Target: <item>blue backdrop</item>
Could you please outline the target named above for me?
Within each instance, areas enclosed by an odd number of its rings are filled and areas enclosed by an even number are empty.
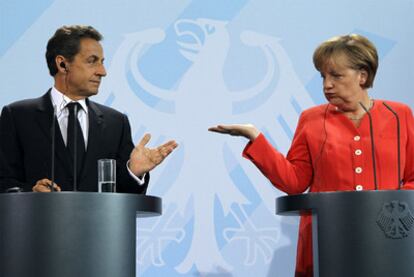
[[[240,156],[246,140],[208,133],[207,128],[218,123],[255,123],[279,150],[285,153],[289,147],[299,114],[304,109],[324,102],[319,73],[314,69],[311,58],[314,49],[321,42],[335,35],[355,32],[365,35],[377,45],[380,56],[380,66],[374,86],[370,91],[372,97],[404,102],[414,108],[413,81],[414,60],[411,54],[414,41],[414,0],[381,1],[275,0],[120,0],[116,1],[0,0],[0,106],[16,100],[41,96],[54,82],[48,73],[44,57],[46,42],[58,27],[65,24],[86,24],[95,26],[105,37],[103,42],[108,73],[95,100],[125,112],[130,117],[135,143],[147,131],[153,135],[152,144],[156,145],[170,138],[176,139],[180,145],[176,152],[161,166],[153,172],[149,193],[164,198],[162,217],[137,220],[137,271],[139,276],[293,276],[298,219],[275,216],[274,198],[283,195],[272,187],[254,166]]]

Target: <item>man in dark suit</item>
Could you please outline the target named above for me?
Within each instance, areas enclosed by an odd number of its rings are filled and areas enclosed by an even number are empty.
[[[125,115],[113,109],[91,101],[89,97],[97,94],[102,77],[106,76],[103,51],[100,41],[103,37],[91,26],[64,26],[58,29],[47,45],[46,58],[50,74],[54,79],[54,86],[39,98],[20,101],[3,107],[0,119],[0,192],[16,187],[26,191],[48,192],[52,189],[57,190],[97,191],[97,160],[104,158],[117,159],[117,192],[146,193],[150,171],[164,160],[177,146],[176,141],[171,141],[152,149],[145,147],[151,137],[147,133],[135,147],[132,142],[129,121]],[[55,160],[54,181],[52,186],[51,144],[53,128],[55,132]]]

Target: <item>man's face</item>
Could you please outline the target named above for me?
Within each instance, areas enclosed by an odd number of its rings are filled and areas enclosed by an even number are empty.
[[[67,74],[66,78],[67,90],[67,96],[75,100],[82,99],[97,94],[102,77],[106,76],[106,71],[103,63],[104,59],[102,46],[98,41],[88,38],[80,40],[80,49],[71,62],[66,63]]]

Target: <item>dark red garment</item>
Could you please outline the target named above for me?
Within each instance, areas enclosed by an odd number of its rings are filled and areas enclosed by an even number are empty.
[[[325,104],[308,109],[301,114],[291,147],[286,157],[275,149],[261,133],[253,142],[249,142],[243,152],[243,156],[251,160],[275,187],[289,194],[298,194],[307,191],[314,192],[335,191],[374,190],[374,180],[369,121],[368,115],[364,116],[359,127],[355,127],[351,121],[333,106],[329,104]],[[394,115],[382,104],[383,100],[375,100],[374,105],[370,112],[372,117],[375,143],[375,153],[378,189],[382,190],[398,188],[397,131],[397,124]],[[414,189],[414,119],[411,109],[404,104],[386,101],[397,113],[400,119],[401,171],[404,189]],[[296,276],[312,276],[313,269],[311,223],[311,216],[302,216],[299,228],[299,233],[297,253]]]

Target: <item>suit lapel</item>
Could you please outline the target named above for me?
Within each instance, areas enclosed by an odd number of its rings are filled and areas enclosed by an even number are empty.
[[[50,97],[50,89],[48,92],[41,97],[38,105],[37,108],[38,113],[37,114],[37,118],[36,118],[42,132],[43,132],[47,139],[48,143],[52,142],[51,141],[51,129],[53,118],[53,108]]]
[[[97,165],[98,153],[103,152],[98,149],[103,146],[100,142],[103,132],[105,125],[103,114],[96,104],[87,99],[88,111],[88,117],[89,125],[88,138],[87,149],[83,165],[83,169],[81,173],[82,180],[88,172],[97,171]]]
[[[48,145],[51,145],[52,141],[51,135],[52,131],[53,113],[54,115],[50,92],[50,88],[45,95],[41,96],[37,110],[38,111],[36,120],[39,125],[41,130],[44,134]],[[66,147],[63,140],[59,125],[56,120],[55,131],[55,137],[56,141],[55,148],[57,158],[64,164],[64,168],[68,168],[72,173],[72,167],[70,162],[69,157],[66,152]]]

